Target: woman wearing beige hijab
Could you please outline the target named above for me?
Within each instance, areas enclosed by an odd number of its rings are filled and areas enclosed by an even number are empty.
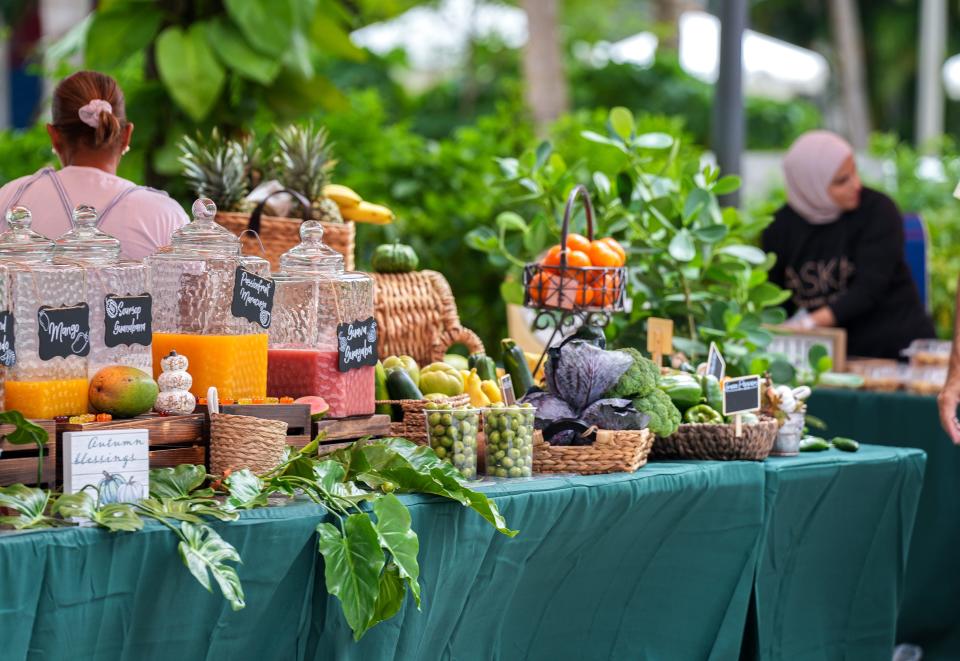
[[[852,148],[840,135],[818,129],[801,135],[788,150],[783,162],[788,202],[776,212],[774,221],[763,233],[763,248],[778,257],[770,276],[771,281],[793,292],[787,308],[803,326],[844,327],[848,333],[848,353],[853,356],[897,358],[913,339],[935,337],[933,326],[923,307],[904,257],[903,219],[892,200],[880,192],[861,186]]]

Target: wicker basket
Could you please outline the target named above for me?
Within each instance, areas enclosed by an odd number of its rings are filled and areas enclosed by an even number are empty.
[[[375,280],[375,311],[379,333],[379,351],[381,358],[393,355],[410,355],[421,365],[440,361],[452,344],[463,343],[471,353],[483,353],[484,349],[482,342],[476,334],[461,325],[452,291],[443,275],[434,271],[424,271],[396,274],[372,274]]]
[[[661,459],[738,460],[764,461],[771,452],[778,430],[778,424],[775,419],[763,416],[757,424],[742,425],[742,435],[738,438],[735,434],[735,424],[682,424],[676,433],[668,437],[657,437],[652,450],[652,458]]]
[[[536,431],[534,437],[533,468],[536,473],[565,473],[596,474],[618,472],[633,472],[647,463],[647,459],[654,442],[654,437],[647,429],[641,430],[619,431],[599,430],[593,445],[579,446],[554,446],[543,440],[541,431]]]
[[[382,404],[399,405],[404,413],[401,421],[391,423],[390,435],[404,437],[418,445],[428,445],[425,407],[428,402],[427,400],[388,400],[376,402],[378,405]],[[465,394],[435,401],[451,408],[464,406],[470,403],[470,395]]]
[[[247,468],[256,473],[266,472],[280,464],[287,441],[287,422],[278,421],[248,416],[221,414],[212,414],[210,418],[211,422],[210,455],[210,469],[213,474],[222,475],[226,469],[236,470]]]
[[[249,214],[234,212],[218,212],[215,219],[219,224],[241,237],[244,249],[252,253],[259,252],[260,242],[263,245],[265,256],[270,262],[272,270],[276,271],[280,269],[279,259],[281,255],[300,243],[299,229],[302,222],[312,217],[310,206],[303,196],[287,189],[277,191],[266,198]],[[324,243],[344,256],[345,269],[350,271],[355,269],[355,224],[351,221],[341,223],[321,222],[324,230],[323,239]],[[263,215],[264,206],[271,195],[285,192],[298,200],[304,212],[302,219]],[[257,234],[243,233],[250,229]]]

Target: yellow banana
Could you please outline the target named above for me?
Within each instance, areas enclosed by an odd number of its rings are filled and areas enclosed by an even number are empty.
[[[338,184],[329,184],[323,187],[323,196],[331,199],[342,209],[357,207],[362,201],[360,195],[348,187]]]
[[[341,214],[344,219],[359,222],[364,222],[376,224],[388,224],[392,222],[394,218],[393,212],[388,208],[384,206],[370,203],[362,200],[359,204],[353,207],[341,208]]]

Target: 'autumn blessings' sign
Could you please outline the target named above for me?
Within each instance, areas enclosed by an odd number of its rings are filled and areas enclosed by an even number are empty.
[[[365,320],[339,324],[337,329],[338,339],[338,371],[343,372],[365,366],[375,366],[378,360],[378,333],[377,322],[373,316]]]
[[[99,503],[135,502],[148,496],[149,463],[149,432],[145,429],[130,429],[114,430],[103,429],[95,431],[63,432],[63,473],[65,493],[77,493],[85,488],[94,487],[99,494]]]

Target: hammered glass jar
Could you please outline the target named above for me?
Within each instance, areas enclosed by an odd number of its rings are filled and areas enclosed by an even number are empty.
[[[58,308],[76,306],[85,302],[84,270],[76,266],[53,263],[54,242],[31,230],[32,214],[24,207],[13,207],[6,215],[8,229],[0,235],[0,270],[7,299],[2,307],[13,312],[15,364],[7,368],[4,386],[4,410],[18,410],[28,418],[48,418],[86,413],[88,404],[87,357],[83,354],[89,347],[89,336],[77,333],[72,346],[78,353],[42,359],[40,354],[41,310],[43,306]]]
[[[269,261],[258,257],[241,255],[240,239],[215,222],[216,206],[210,199],[198,199],[192,206],[193,221],[174,233],[170,247],[159,251],[146,259],[152,289],[156,294],[153,307],[153,355],[154,377],[159,377],[160,360],[174,351],[188,357],[193,383],[190,391],[198,398],[206,397],[208,388],[216,385],[221,402],[240,399],[265,397],[267,382],[267,331],[260,324],[232,314],[231,305],[237,268],[242,268],[260,277],[269,277]]]
[[[149,310],[143,304],[125,305],[117,297],[137,297],[150,294],[147,266],[141,262],[120,259],[121,245],[119,240],[99,230],[98,225],[99,214],[94,207],[80,204],[73,212],[73,228],[55,241],[53,263],[77,266],[84,270],[86,297],[90,312],[90,351],[87,362],[88,379],[104,367],[119,365],[137,368],[149,374],[152,370],[152,356],[149,344],[122,342],[111,347],[106,340],[108,320],[113,330],[124,329],[135,331],[141,326],[149,328]]]
[[[321,396],[329,406],[329,416],[337,418],[373,414],[375,407],[374,382],[375,367],[368,365],[341,371],[338,325],[372,320],[374,312],[374,286],[372,277],[362,273],[345,271],[343,256],[323,243],[323,226],[317,221],[305,221],[300,228],[301,243],[281,256],[281,270],[274,275],[276,286],[275,315],[270,331],[268,394],[274,397]],[[375,322],[372,322],[371,349],[375,357]]]

